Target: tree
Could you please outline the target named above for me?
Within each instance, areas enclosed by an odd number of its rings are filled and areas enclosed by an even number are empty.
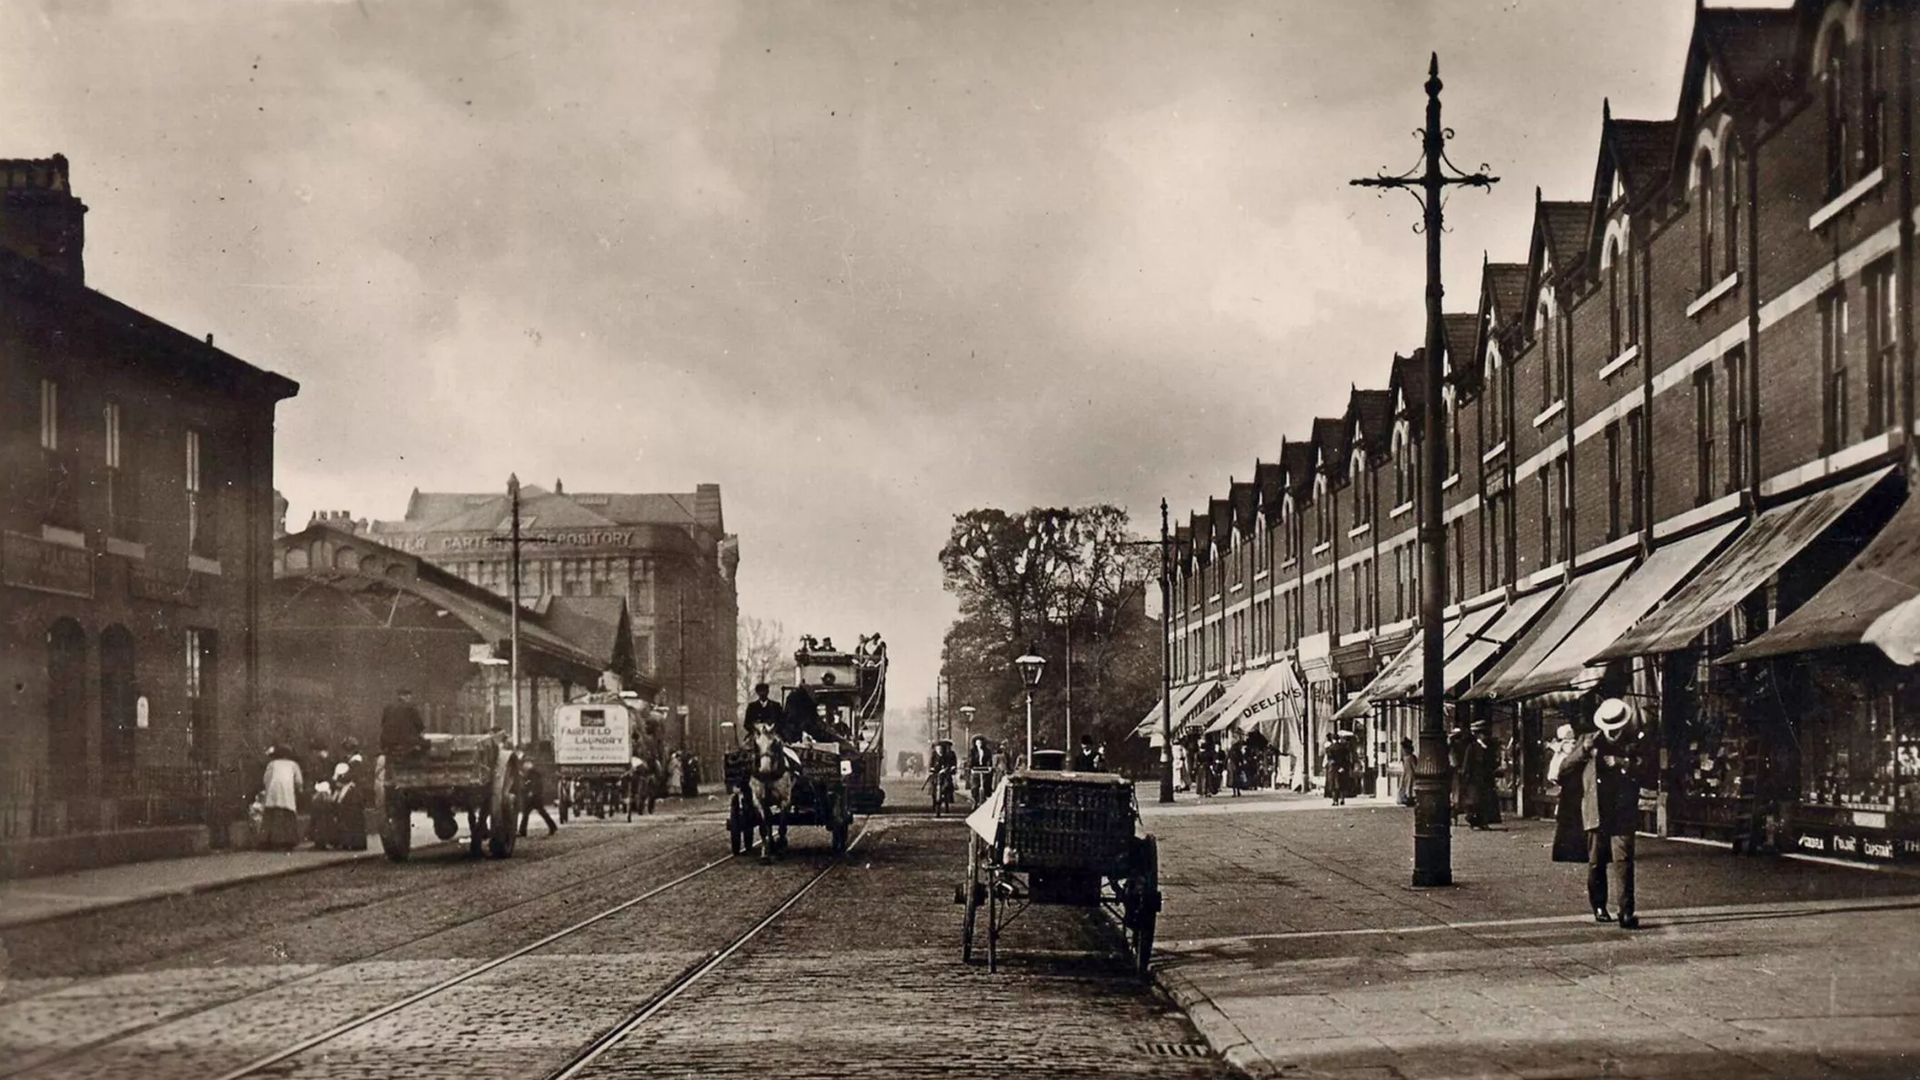
[[[1145,615],[1145,594],[1158,566],[1152,552],[1129,537],[1127,512],[1110,504],[1078,508],[1035,508],[1019,514],[983,508],[958,515],[940,556],[945,587],[959,598],[959,615],[944,637],[943,668],[956,702],[976,705],[975,730],[1017,743],[1024,739],[1024,691],[1011,660],[1032,647],[1050,662],[1035,698],[1036,740],[1045,745],[1061,746],[1069,682],[1067,656],[1072,653],[1071,687],[1075,734],[1091,733],[1114,753],[1158,695],[1161,660],[1160,624]]]
[[[743,614],[739,617],[736,669],[737,700],[743,703],[752,699],[754,685],[759,682],[775,682],[774,676],[790,665],[792,651],[798,641],[789,636],[783,624],[777,620],[765,620]]]

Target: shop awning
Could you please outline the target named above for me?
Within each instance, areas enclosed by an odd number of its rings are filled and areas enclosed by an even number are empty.
[[[1558,691],[1585,689],[1598,681],[1605,664],[1589,667],[1589,660],[1621,636],[1710,557],[1739,526],[1740,522],[1731,522],[1659,548],[1631,572],[1536,668],[1502,690],[1502,697],[1517,698]]]
[[[1161,718],[1167,703],[1163,700],[1157,702],[1134,730],[1133,735],[1137,737],[1149,737],[1161,729]],[[1171,689],[1170,698],[1176,713],[1197,687],[1190,685]]]
[[[1175,707],[1172,728],[1177,737],[1194,726],[1196,714],[1214,702],[1220,686],[1219,679],[1208,679],[1195,685],[1193,694],[1183,703]]]
[[[1242,707],[1248,699],[1258,694],[1268,678],[1269,669],[1264,668],[1245,672],[1205,713],[1205,733],[1219,733],[1232,727]]]
[[[1740,662],[1778,655],[1860,644],[1877,619],[1920,594],[1920,499],[1909,499],[1865,548],[1828,585],[1774,627],[1722,658],[1721,662]]]
[[[1890,466],[1762,513],[1728,548],[1661,607],[1593,659],[1597,661],[1681,650],[1782,568],[1790,560],[1825,531],[1891,471]]]
[[[1623,561],[1583,574],[1576,578],[1527,634],[1516,643],[1502,660],[1463,695],[1461,700],[1512,699],[1516,690],[1600,603],[1627,574],[1632,564]]]
[[[1530,629],[1537,619],[1560,594],[1561,586],[1557,584],[1549,588],[1519,597],[1500,614],[1486,629],[1468,636],[1464,646],[1446,660],[1443,693],[1453,695],[1482,668],[1492,661]]]
[[[1379,702],[1414,701],[1421,697],[1424,680],[1423,638],[1416,632],[1412,641],[1393,658],[1361,693],[1370,705]],[[1490,626],[1503,609],[1498,603],[1454,617],[1445,623],[1442,654],[1447,660],[1457,655]]]
[[[1363,692],[1356,692],[1346,703],[1332,715],[1331,722],[1338,723],[1354,719],[1370,713],[1372,707],[1372,703]]]
[[[1264,678],[1255,694],[1245,699],[1235,711],[1234,724],[1242,730],[1258,732],[1283,751],[1290,747],[1290,732],[1304,712],[1305,692],[1292,661],[1282,659],[1264,669]]]

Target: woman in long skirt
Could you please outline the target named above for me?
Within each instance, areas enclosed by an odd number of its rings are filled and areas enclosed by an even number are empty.
[[[272,750],[263,778],[265,847],[290,850],[299,842],[299,829],[297,813],[298,797],[303,782],[299,765],[289,750],[277,744]]]

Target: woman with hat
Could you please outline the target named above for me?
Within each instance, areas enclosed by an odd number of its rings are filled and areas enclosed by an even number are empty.
[[[1633,707],[1617,697],[1601,703],[1593,718],[1597,730],[1581,735],[1561,760],[1558,776],[1562,793],[1557,816],[1553,860],[1588,863],[1588,901],[1596,922],[1616,922],[1623,929],[1638,928],[1634,896],[1634,849],[1639,813],[1640,778],[1643,771],[1645,734],[1635,725]],[[1612,876],[1618,916],[1608,909],[1608,876]]]

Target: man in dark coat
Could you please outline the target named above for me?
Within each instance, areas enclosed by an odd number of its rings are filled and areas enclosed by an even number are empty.
[[[1462,806],[1471,829],[1484,830],[1499,821],[1498,795],[1496,776],[1499,765],[1497,749],[1491,741],[1488,722],[1476,719],[1470,726],[1470,735],[1462,751]]]
[[[769,699],[770,686],[764,682],[758,682],[754,688],[755,697],[747,704],[743,719],[742,738],[748,737],[758,724],[771,724],[778,727],[784,715],[782,707]]]
[[[381,743],[383,751],[389,754],[402,755],[416,753],[424,746],[425,725],[418,708],[414,706],[412,691],[404,688],[397,691],[395,702],[385,707],[381,719]]]
[[[1559,776],[1562,793],[1552,857],[1557,861],[1578,861],[1579,838],[1584,834],[1589,906],[1597,922],[1616,922],[1623,929],[1637,929],[1634,894],[1634,848],[1639,815],[1640,782],[1646,766],[1646,734],[1634,722],[1634,708],[1619,698],[1604,701],[1594,715],[1595,731],[1581,735],[1562,761]],[[1618,918],[1608,910],[1608,879],[1612,876]]]

